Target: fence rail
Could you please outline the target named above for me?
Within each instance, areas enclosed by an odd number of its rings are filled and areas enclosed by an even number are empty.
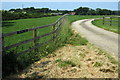
[[[2,43],[3,43],[2,46],[2,51],[0,51],[0,52],[5,51],[12,48],[19,46],[23,44],[25,44],[29,42],[33,41],[33,47],[29,49],[23,51],[17,54],[16,55],[16,56],[20,56],[20,55],[30,51],[33,50],[34,50],[40,46],[44,45],[51,41],[55,41],[54,40],[58,35],[59,29],[60,31],[61,26],[64,21],[64,19],[67,14],[64,15],[55,22],[55,23],[47,25],[37,27],[28,29],[26,29],[18,31],[8,33],[4,33],[4,35],[2,32],[2,37],[1,36],[0,38],[2,38]],[[5,47],[4,44],[5,43],[4,38],[12,35],[25,33],[26,32],[30,32],[28,31],[33,31],[33,35],[30,35],[34,37],[31,39],[26,40],[10,45]],[[53,31],[39,36],[37,36],[37,29],[39,29],[46,28],[47,27],[52,27],[53,29]],[[40,43],[42,44],[37,44],[37,41],[35,40],[37,40],[44,37],[49,36],[49,35],[53,35],[51,39],[45,42]],[[57,27],[54,26],[58,25],[57,26]]]
[[[119,20],[120,19],[120,16],[117,16],[117,17],[105,17],[103,16],[103,18],[102,18],[102,24],[104,25],[104,24],[107,24],[109,25],[112,26],[112,25],[118,25],[118,24],[114,24],[116,22],[116,23],[119,23],[120,21]],[[117,18],[118,20],[112,20],[114,19]],[[113,22],[115,22],[113,23]],[[109,20],[108,20],[109,19]]]

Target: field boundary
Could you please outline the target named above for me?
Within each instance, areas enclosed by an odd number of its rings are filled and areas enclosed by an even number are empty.
[[[47,25],[37,27],[33,28],[26,29],[18,31],[7,33],[2,33],[2,37],[1,36],[0,38],[2,38],[2,47],[2,51],[0,51],[1,52],[5,51],[6,50],[10,49],[14,47],[21,46],[19,45],[25,44],[29,42],[33,41],[33,47],[23,51],[15,55],[18,56],[19,56],[23,54],[32,50],[37,51],[35,49],[39,47],[40,46],[44,45],[51,41],[54,41],[55,37],[56,39],[59,34],[60,29],[62,24],[63,24],[64,20],[64,19],[67,14],[66,14],[64,15],[55,22],[55,23]],[[10,36],[17,34],[21,34],[27,32],[28,32],[31,31],[34,33],[32,34],[33,38],[31,39],[26,40],[10,45],[5,47],[4,44],[5,43],[4,38]],[[39,36],[37,36],[37,29],[47,28],[45,27],[47,27],[52,27],[53,31]],[[40,43],[42,44],[37,44],[37,40],[44,37],[49,36],[49,35],[53,35],[51,39],[47,41]]]
[[[110,26],[115,25],[120,25],[118,24],[113,24],[113,22],[115,22],[119,23],[120,21],[118,19],[118,21],[113,20],[113,18],[118,18],[119,19],[120,17],[119,16],[115,17],[104,17],[103,15],[102,22],[103,26],[105,24],[109,24]],[[106,20],[106,18],[109,19],[111,20]]]

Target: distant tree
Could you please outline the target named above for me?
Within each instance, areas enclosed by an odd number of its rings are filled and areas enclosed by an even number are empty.
[[[120,11],[111,11],[111,14],[114,15],[120,15]]]
[[[92,9],[90,9],[87,13],[87,15],[96,15],[96,11]]]
[[[77,15],[87,15],[87,13],[89,10],[89,8],[87,7],[81,7],[74,10],[75,11]]]
[[[30,9],[28,8],[23,8],[24,11],[28,11]]]
[[[59,12],[58,8],[57,11],[58,12]]]
[[[21,12],[23,11],[19,8],[19,9],[14,10],[17,12]]]
[[[96,9],[96,14],[99,15],[101,14],[101,9],[99,8]]]
[[[112,11],[110,10],[97,8],[96,11],[97,14],[100,15],[112,15]]]
[[[31,10],[35,10],[35,8],[33,7],[28,8]]]
[[[16,9],[11,9],[7,11],[2,11],[2,19],[5,20],[12,20],[17,19],[32,18],[36,18],[48,16],[53,16],[53,13],[59,14],[63,14],[75,12],[76,15],[116,15],[120,14],[120,12],[118,11],[113,11],[106,9],[97,8],[96,10],[88,8],[89,7],[80,7],[76,9],[72,10],[74,11],[66,10],[57,10],[59,9],[55,10],[52,10],[48,8],[39,8],[30,7],[21,9],[20,8]]]
[[[10,20],[19,19],[19,15],[15,13],[11,13],[8,11],[2,11],[2,20]]]
[[[50,12],[49,11],[49,8],[41,8],[41,12],[46,13]]]
[[[15,11],[15,9],[11,9],[8,11]]]
[[[110,15],[111,13],[111,11],[106,9],[102,9],[101,12],[102,15]]]
[[[64,14],[66,14],[70,12],[71,11],[65,10],[61,12]]]

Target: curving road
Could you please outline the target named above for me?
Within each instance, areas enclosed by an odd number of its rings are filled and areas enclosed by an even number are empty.
[[[118,44],[120,41],[118,39],[118,34],[108,31],[105,30],[101,28],[99,28],[94,25],[92,25],[91,21],[95,20],[93,19],[85,19],[83,20],[79,20],[72,23],[72,28],[73,28],[83,36],[87,38],[86,39],[91,43],[94,44],[98,47],[110,53],[111,53],[116,56],[119,56],[120,59],[120,55],[118,55],[119,49],[118,48]]]

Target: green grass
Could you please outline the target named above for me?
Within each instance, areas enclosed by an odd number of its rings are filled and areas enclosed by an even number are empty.
[[[60,59],[59,59],[54,62],[58,63],[58,66],[61,67],[65,67],[72,66],[72,67],[76,66],[74,63],[68,60],[69,61],[63,61]]]
[[[114,57],[110,56],[112,55],[106,54],[106,56],[112,64],[120,64],[119,62],[114,59]]]
[[[4,65],[3,72],[3,76],[4,76],[12,72],[16,72],[17,70],[22,69],[26,67],[32,63],[40,59],[40,57],[44,56],[48,54],[48,50],[49,52],[53,50],[53,48],[49,46],[46,46],[46,45],[39,48],[39,52],[38,50],[37,53],[35,53],[32,51],[29,52],[22,55],[17,58],[15,55],[16,54],[24,50],[28,49],[34,45],[32,44],[34,43],[30,42],[26,44],[24,44],[22,45],[11,49],[6,51],[5,54],[3,51],[3,63],[4,61],[3,67]],[[2,23],[3,33],[7,33],[20,30],[25,29],[32,28],[34,25],[34,27],[50,24],[54,23],[57,19],[61,17],[62,16],[55,16],[53,17],[45,17],[41,18],[25,19],[16,20],[4,21]],[[4,45],[6,46],[17,43],[18,42],[29,39],[33,38],[32,37],[32,32],[28,32],[20,34],[4,38],[5,43]],[[39,29],[37,31],[37,35],[40,35],[45,34],[52,31],[52,27],[47,27],[49,28]],[[44,41],[46,41],[52,37],[53,36],[50,36],[43,38],[38,41],[40,43]],[[49,43],[50,46],[54,45],[53,41],[52,43]],[[4,73],[5,72],[7,73]]]
[[[20,30],[31,28],[44,25],[50,24],[54,22],[59,18],[61,17],[59,16],[56,16],[52,17],[46,17],[40,18],[26,19],[15,20],[5,21],[1,22],[3,23],[2,25],[2,29],[3,33],[7,33]],[[31,39],[32,37],[32,30],[31,32],[27,32],[25,33],[19,34],[12,36],[4,38],[5,39],[5,43],[4,46],[6,46],[19,42],[24,40]],[[76,15],[74,16],[69,16],[67,17],[70,23],[76,20],[90,18],[101,17],[99,16],[80,16]],[[53,30],[52,29],[50,26],[49,28],[39,29],[38,31],[38,35],[41,35],[49,32]],[[41,43],[42,41],[50,39],[52,37],[45,37],[45,38],[40,40]],[[29,48],[25,45],[21,45],[23,46],[20,47],[24,49]],[[32,46],[32,43],[31,43],[27,44],[27,45]]]
[[[97,18],[101,18],[102,16],[97,15],[93,16],[89,15],[73,15],[75,16],[70,15],[69,14],[68,19],[70,22],[70,23],[75,21],[78,20],[84,19]]]
[[[103,66],[103,63],[101,62],[95,62],[94,67],[99,67]]]
[[[118,22],[112,22],[113,25],[111,27],[110,25],[110,21],[105,21],[105,24],[103,26],[102,19],[99,19],[92,22],[92,23],[97,26],[106,30],[111,31],[117,33],[119,33],[120,35],[120,30],[118,26]],[[116,18],[114,18],[113,21],[120,21]],[[110,20],[109,17],[108,19],[104,19],[106,20]],[[117,25],[114,25],[115,23]]]
[[[1,25],[3,25],[2,27],[3,33],[7,33],[16,31],[26,29],[40,26],[45,25],[51,24],[55,22],[57,19],[61,17],[62,16],[56,16],[52,17],[46,17],[40,18],[26,19],[15,20],[5,21],[1,22],[4,23]],[[9,45],[14,44],[21,41],[33,38],[32,33],[32,31],[30,31],[25,33],[24,33],[11,36],[5,37],[4,40],[5,38],[5,42],[4,46],[8,46]],[[52,31],[52,27],[47,27],[49,28],[38,29],[37,31],[37,35],[39,36],[47,33]],[[29,49],[27,48],[32,47],[33,43],[31,42],[29,42],[29,43],[21,45],[22,46],[17,47],[17,51],[18,52],[23,51],[21,50]],[[47,36],[49,37],[45,37],[39,40],[39,43],[41,43],[41,42],[49,40],[52,36]],[[16,49],[16,48],[15,48],[14,48],[11,50]]]
[[[86,45],[88,41],[84,38],[83,39],[80,35],[79,37],[79,34],[75,34],[77,35],[72,35],[67,42],[68,44],[75,45]]]
[[[25,29],[31,28],[44,25],[50,24],[54,23],[57,19],[61,17],[62,16],[55,16],[51,17],[46,17],[38,18],[24,19],[15,20],[3,21],[2,23],[3,33],[6,33],[20,30]]]
[[[53,52],[60,47],[64,46],[66,44],[80,45],[84,45],[88,43],[87,42],[85,38],[83,38],[79,35],[74,35],[70,27],[71,22],[75,21],[76,20],[91,18],[97,18],[101,16],[78,16],[74,15],[76,16],[67,16],[63,24],[62,23],[62,28],[61,28],[59,36],[56,38],[54,42],[52,41],[48,43],[48,44],[38,48],[38,51],[35,53],[32,51],[26,53],[18,57],[18,58],[13,55],[17,53],[29,48],[33,46],[32,42],[19,46],[15,48],[10,49],[12,50],[7,50],[5,54],[3,52],[3,59],[4,57],[3,63],[4,61],[3,68],[4,66],[3,72],[3,76],[6,76],[4,75],[9,74],[15,71],[16,72],[20,70],[25,68],[32,63],[48,55],[48,54]],[[44,25],[50,24],[56,21],[61,16],[55,16],[53,17],[36,18],[30,19],[25,19],[15,20],[7,21],[3,21],[3,33],[6,33],[19,30],[30,28]],[[14,35],[9,37],[4,38],[5,40],[5,46],[6,46],[22,41],[27,39],[31,39],[32,37],[32,32],[26,32],[28,33],[23,33],[18,35]],[[40,29],[37,34],[40,35],[53,31],[51,27],[48,28]],[[46,37],[39,40],[38,39],[38,43],[40,43],[44,41],[46,41],[52,37],[52,35],[47,37]],[[61,65],[63,66],[70,63],[69,62],[64,62],[66,63]],[[7,55],[8,54],[10,55]],[[5,72],[7,73],[4,73]]]

